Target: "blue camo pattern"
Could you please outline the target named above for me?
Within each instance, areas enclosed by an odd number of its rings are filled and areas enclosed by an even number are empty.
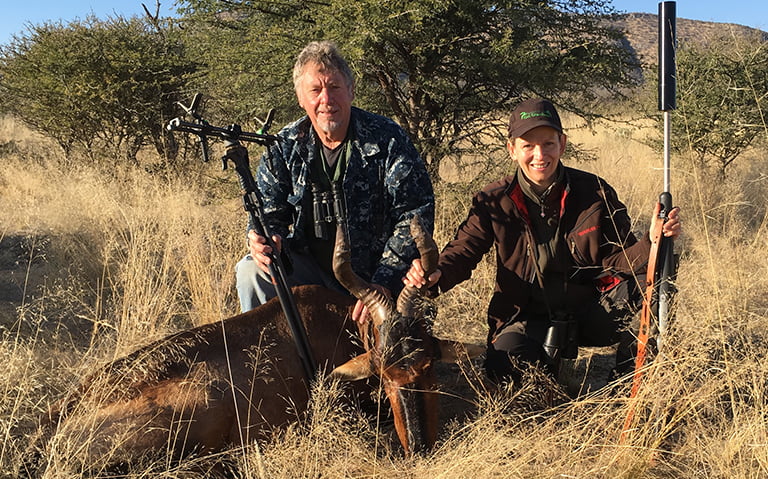
[[[431,181],[423,161],[405,131],[391,119],[353,107],[351,115],[352,141],[343,184],[347,209],[347,219],[353,270],[367,281],[385,286],[395,294],[402,289],[401,279],[418,253],[409,231],[409,220],[417,213],[431,235],[434,227],[434,195]],[[305,233],[301,227],[307,214],[311,214],[311,206],[303,201],[310,175],[310,164],[319,159],[315,137],[310,120],[306,116],[283,128],[277,135],[279,139],[262,156],[256,174],[257,185],[262,195],[265,219],[272,232],[290,240],[291,247],[301,248],[306,245]]]

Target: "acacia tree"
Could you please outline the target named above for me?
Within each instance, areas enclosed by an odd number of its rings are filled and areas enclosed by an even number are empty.
[[[118,154],[134,163],[139,149],[146,144],[154,146],[161,156],[172,159],[176,153],[168,144],[164,126],[174,113],[173,103],[179,98],[188,76],[196,70],[196,65],[185,58],[181,43],[174,39],[171,31],[160,28],[158,20],[116,17],[105,20],[90,17],[84,21],[77,21],[64,25],[60,23],[46,23],[30,27],[26,33],[16,37],[0,50],[0,110],[12,114],[34,128],[52,137],[67,151],[78,145],[93,155],[103,149],[111,158]]]
[[[750,146],[767,133],[763,107],[768,96],[768,44],[763,34],[745,37],[729,36],[717,38],[705,43],[699,42],[680,45],[676,55],[677,63],[677,108],[673,113],[673,125],[672,146],[679,151],[693,151],[700,166],[706,168],[715,168],[720,178],[725,177],[727,168]]]
[[[190,56],[200,62],[205,73],[191,82],[191,88],[204,94],[205,116],[220,122],[236,122],[247,128],[254,129],[260,126],[256,120],[273,108],[277,111],[275,122],[288,122],[301,114],[294,93],[292,81],[292,68],[296,55],[307,42],[316,38],[312,21],[304,13],[313,11],[313,1],[291,0],[284,2],[249,2],[209,0],[179,1],[182,18],[184,40]]]
[[[187,20],[198,26],[187,30],[217,34],[216,43],[208,43],[209,86],[216,86],[215,96],[229,98],[230,112],[241,118],[270,106],[258,102],[263,98],[295,110],[290,74],[292,59],[309,40],[328,39],[337,42],[358,74],[357,104],[394,117],[411,136],[427,162],[433,181],[439,181],[439,164],[448,155],[477,147],[481,141],[487,150],[487,134],[494,134],[493,143],[501,146],[498,136],[503,127],[505,111],[523,96],[533,94],[547,96],[566,109],[589,115],[591,102],[607,95],[620,95],[621,90],[635,83],[629,72],[636,66],[629,52],[621,46],[622,33],[608,26],[605,18],[613,12],[603,0],[518,0],[496,1],[472,0],[402,0],[398,1],[294,0],[252,2],[233,0],[185,0]],[[233,103],[244,102],[239,112]]]

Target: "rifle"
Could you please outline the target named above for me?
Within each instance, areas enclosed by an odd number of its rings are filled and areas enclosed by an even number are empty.
[[[672,209],[672,196],[670,192],[670,162],[671,140],[671,113],[676,107],[676,82],[675,59],[676,37],[676,4],[673,0],[659,3],[659,77],[658,108],[664,114],[664,188],[659,200],[662,206],[660,214],[666,221],[668,212]],[[658,330],[657,348],[661,348],[662,342],[668,328],[669,305],[673,289],[670,281],[674,274],[673,239],[661,237],[659,258],[661,262],[658,293]]]
[[[269,273],[292,334],[304,371],[308,387],[315,378],[316,365],[310,349],[308,337],[286,278],[286,269],[271,234],[263,213],[263,199],[250,170],[247,149],[241,147],[241,141],[253,142],[268,147],[276,141],[277,137],[267,133],[274,115],[274,110],[270,110],[261,128],[256,132],[243,131],[239,125],[233,124],[227,127],[218,127],[210,125],[198,111],[202,95],[197,92],[189,106],[178,103],[195,121],[190,122],[178,117],[171,120],[167,126],[167,130],[195,134],[198,138],[202,149],[203,161],[207,162],[209,158],[208,137],[224,139],[227,150],[222,159],[222,168],[226,171],[229,160],[233,162],[244,192],[243,199],[244,208],[248,214],[249,218],[257,233],[265,238],[272,251],[268,256],[270,258]]]
[[[668,214],[672,207],[672,198],[670,187],[671,113],[676,107],[675,41],[676,37],[675,19],[676,15],[676,4],[673,0],[659,3],[659,28],[658,107],[664,117],[664,177],[663,190],[659,197],[661,208],[651,227],[651,247],[646,278],[646,284],[637,339],[638,344],[630,399],[635,398],[641,385],[645,363],[651,338],[650,331],[654,305],[658,307],[656,316],[658,328],[655,351],[660,351],[668,326],[669,304],[673,290],[671,281],[675,268],[673,252],[673,239],[663,237],[662,230],[663,224],[668,218]],[[631,402],[620,437],[620,444],[624,441],[634,418],[636,402]]]

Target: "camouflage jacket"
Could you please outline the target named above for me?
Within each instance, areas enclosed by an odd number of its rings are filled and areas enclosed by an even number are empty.
[[[393,120],[352,107],[350,126],[351,145],[343,182],[353,270],[366,280],[386,287],[395,294],[402,289],[401,279],[406,273],[411,261],[418,255],[409,231],[409,221],[413,215],[418,214],[431,234],[434,223],[434,196],[431,182],[424,163],[408,136]],[[277,135],[279,139],[264,154],[257,169],[256,181],[263,198],[264,215],[271,232],[289,239],[290,248],[305,248],[307,240],[302,226],[311,212],[310,165],[319,160],[317,141],[310,120],[306,116],[282,129]]]

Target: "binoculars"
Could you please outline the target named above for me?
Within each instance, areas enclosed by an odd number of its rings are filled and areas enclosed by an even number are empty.
[[[313,221],[315,238],[323,240],[330,240],[335,238],[335,227],[337,223],[345,219],[344,200],[340,185],[333,183],[331,191],[323,190],[316,184],[312,184]]]
[[[550,324],[547,330],[543,346],[545,352],[549,361],[554,364],[558,364],[561,358],[569,359],[573,359],[577,357],[578,351],[578,324],[576,319],[570,315],[556,315],[556,317],[550,320]]]

